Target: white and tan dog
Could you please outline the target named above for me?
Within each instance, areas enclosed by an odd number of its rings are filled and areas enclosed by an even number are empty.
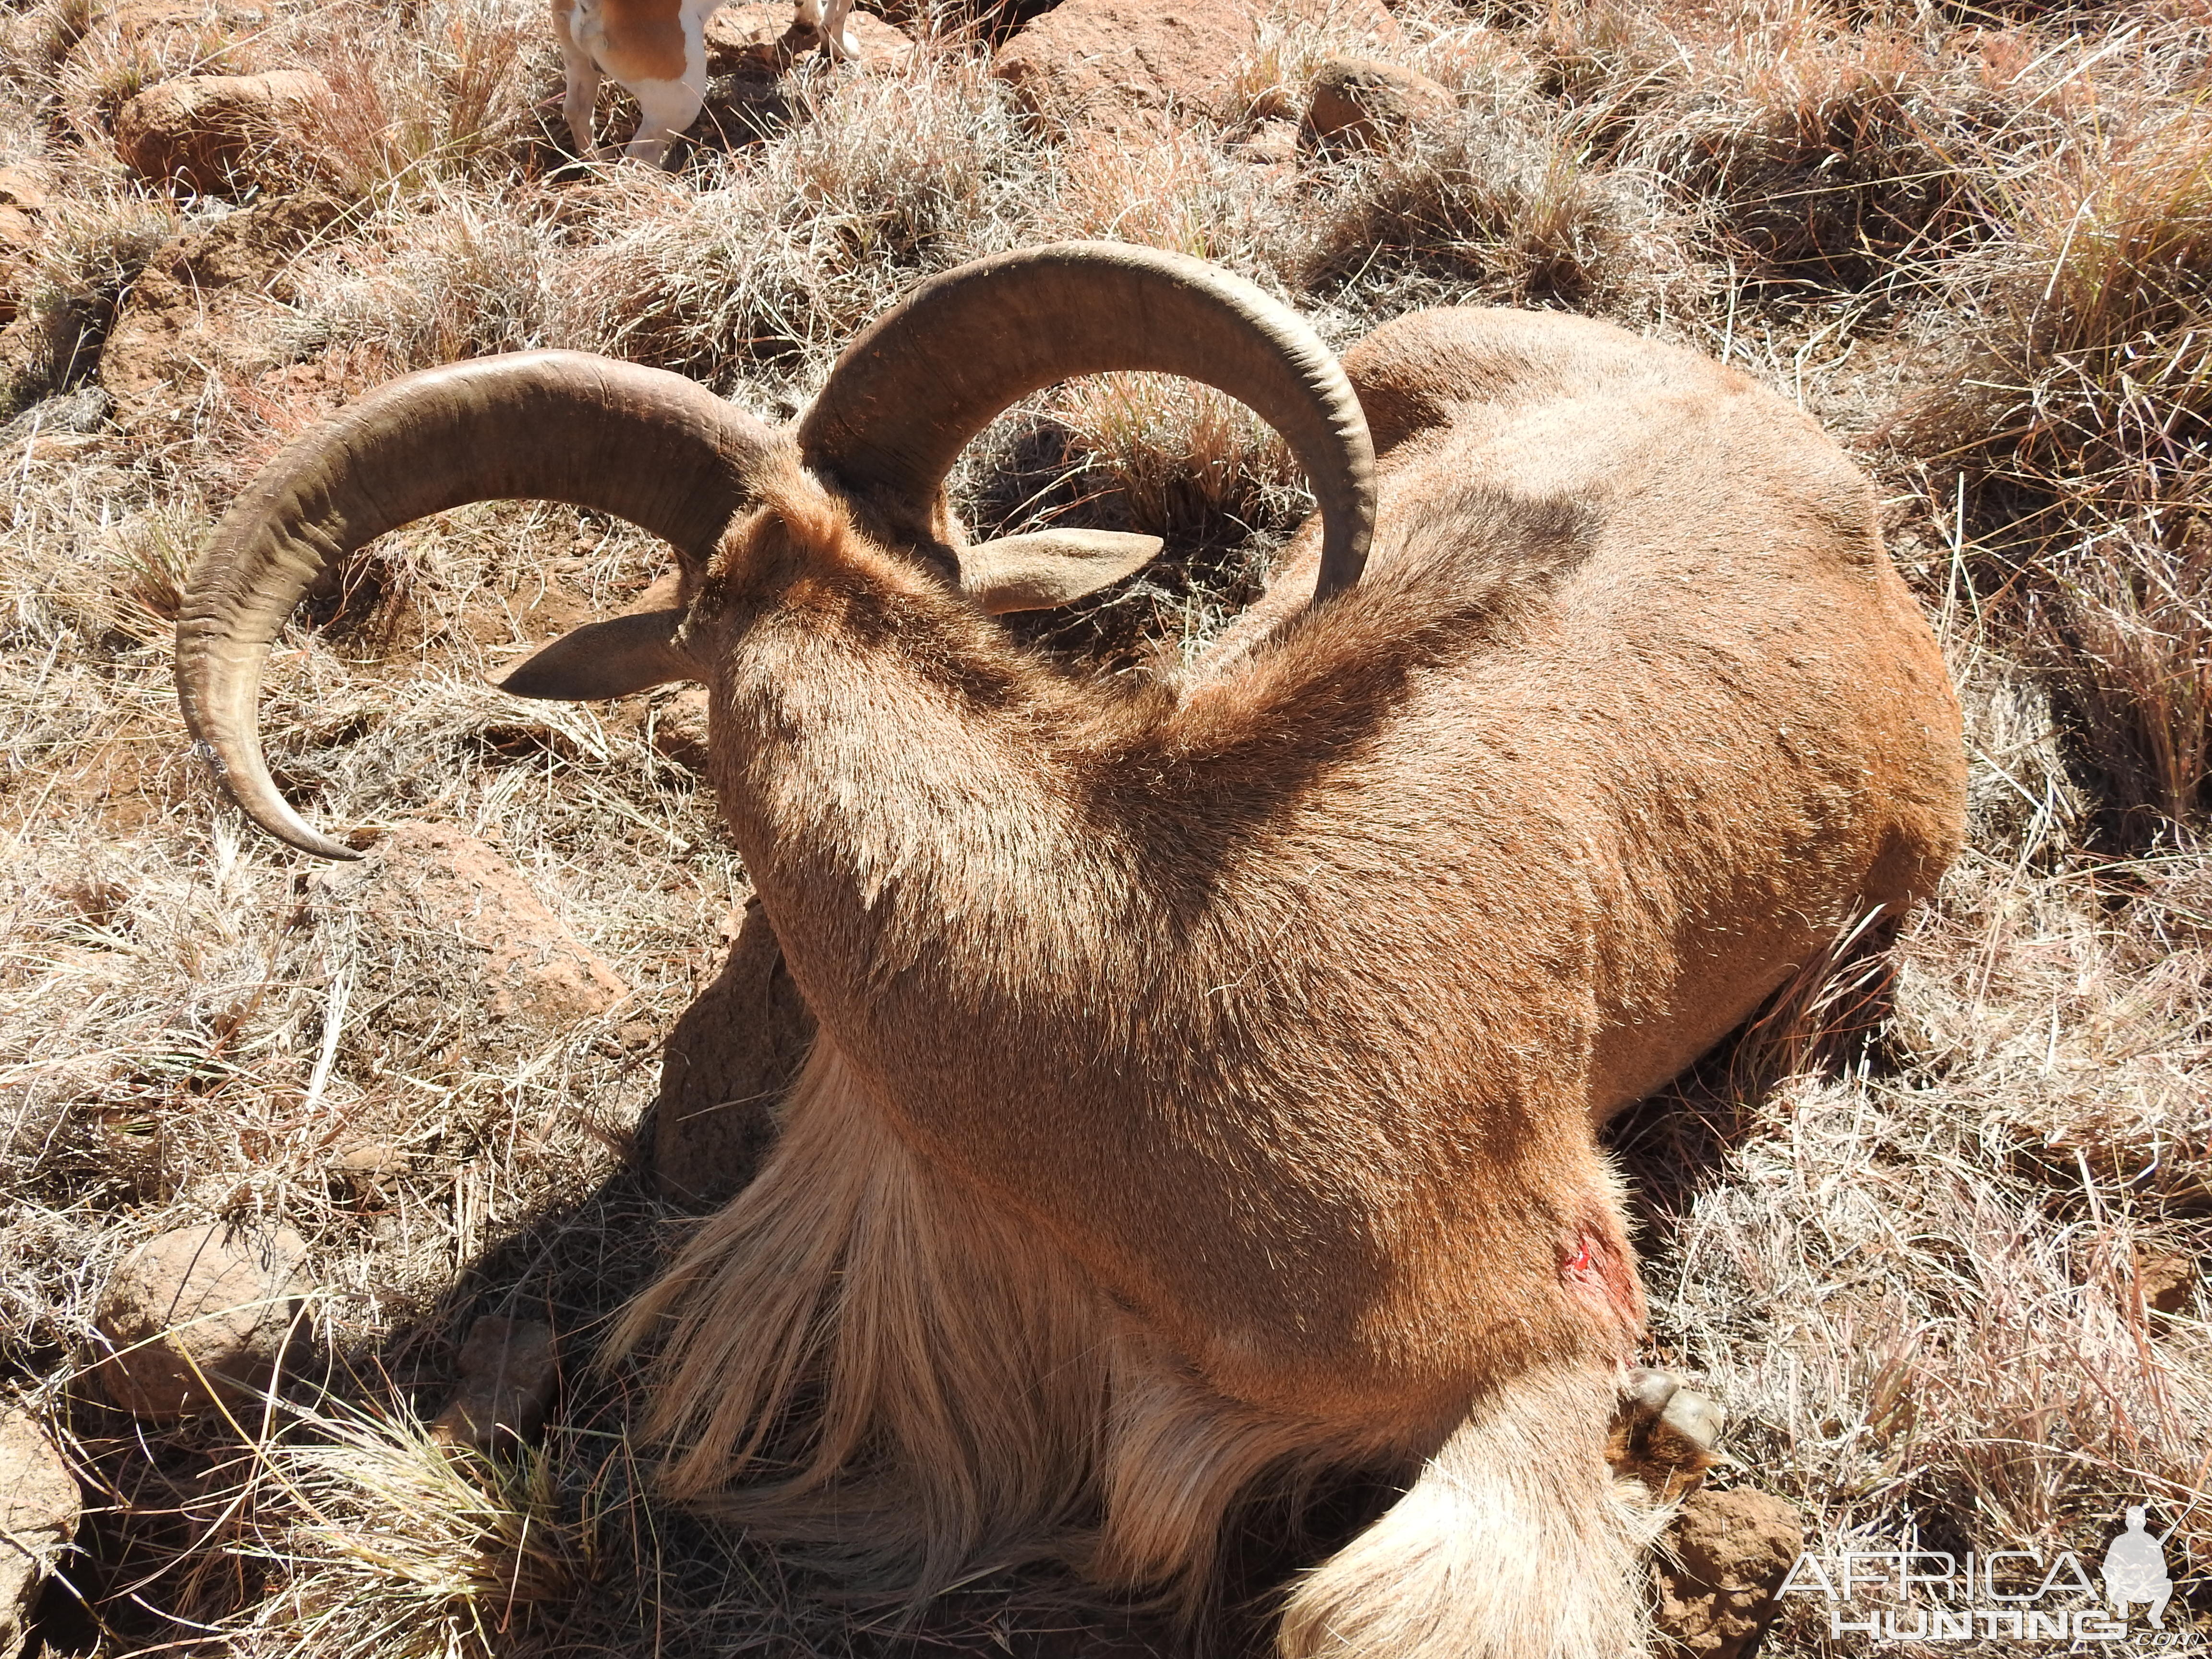
[[[552,16],[567,74],[563,112],[580,155],[589,160],[615,160],[614,147],[596,144],[592,131],[592,112],[602,75],[614,79],[635,96],[641,112],[636,131],[622,153],[629,160],[664,166],[673,139],[696,119],[704,102],[708,78],[704,31],[706,21],[725,0],[552,0]],[[856,59],[860,51],[847,25],[850,0],[797,0],[794,23],[816,29],[833,60]]]

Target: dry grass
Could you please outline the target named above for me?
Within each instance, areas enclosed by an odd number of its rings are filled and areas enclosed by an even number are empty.
[[[567,509],[492,504],[409,529],[368,552],[279,641],[264,720],[283,780],[327,822],[454,823],[485,839],[631,989],[616,1010],[522,1042],[474,1016],[449,942],[332,900],[221,809],[184,750],[164,655],[183,567],[210,519],[277,445],[384,375],[470,354],[545,344],[611,350],[693,374],[767,414],[802,404],[849,335],[925,273],[1049,236],[1112,235],[1215,258],[1293,301],[1338,344],[1413,306],[1456,301],[1571,306],[1688,339],[1766,380],[1860,443],[1892,496],[1893,544],[1941,626],[1969,714],[1972,849],[1890,955],[1839,941],[1735,1045],[1625,1122],[1616,1137],[1640,1198],[1658,1355],[1699,1376],[1737,1414],[1735,1474],[1794,1498],[1825,1547],[2102,1548],[2121,1503],[2150,1498],[2200,1573],[2212,1571],[2212,551],[2202,507],[2212,467],[2212,197],[2203,106],[2212,43],[2200,6],[1992,16],[1905,6],[1407,3],[1392,56],[1450,86],[1462,108],[1382,151],[1334,160],[1258,143],[1342,37],[1285,16],[1263,33],[1226,107],[1147,152],[1083,144],[1020,121],[975,53],[986,9],[950,6],[910,73],[808,71],[785,84],[790,123],[674,176],[561,169],[541,135],[559,76],[534,3],[440,0],[409,9],[288,6],[239,61],[313,64],[339,88],[296,168],[356,204],[254,318],[281,367],[179,386],[193,423],[11,440],[0,477],[0,1358],[7,1387],[64,1429],[105,1504],[68,1571],[92,1608],[49,1625],[55,1651],[581,1659],[586,1653],[1081,1653],[1081,1634],[1034,1589],[979,1585],[915,1638],[878,1631],[778,1561],[653,1501],[623,1382],[570,1388],[539,1446],[503,1463],[453,1459],[422,1437],[476,1314],[548,1319],[574,1359],[661,1256],[669,1212],[644,1193],[629,1153],[663,1033],[716,965],[715,927],[745,885],[696,777],[652,738],[676,703],[519,708],[481,683],[535,641],[638,592],[660,557],[638,534]],[[970,522],[994,533],[1054,520],[1164,533],[1169,559],[1073,615],[1021,624],[1072,661],[1131,672],[1219,624],[1303,507],[1280,446],[1233,404],[1141,376],[1048,392],[987,434],[954,482]],[[161,239],[224,210],[160,198],[119,174],[102,125],[129,83],[221,42],[97,40],[83,0],[50,0],[13,16],[0,72],[4,151],[56,197],[0,352],[10,406],[92,380],[118,305]],[[160,1430],[108,1412],[82,1376],[94,1302],[123,1252],[167,1227],[212,1218],[294,1225],[313,1251],[313,1376],[266,1416]],[[1767,1641],[1775,1659],[1857,1652],[1798,1614]],[[2148,1264],[2180,1262],[2182,1291],[2149,1304]],[[374,1182],[346,1161],[363,1144],[394,1149]]]
[[[1975,305],[1975,325],[1957,341],[1948,386],[1914,410],[1911,433],[1923,454],[1972,469],[1984,486],[2009,485],[2025,499],[2040,497],[2075,524],[2131,508],[2175,526],[2201,499],[2208,431],[2212,429],[2212,362],[2206,336],[2212,321],[2212,126],[2197,109],[2106,115],[2077,129],[2055,156],[2007,185],[2003,242],[1957,270],[1955,300]]]
[[[2100,108],[2053,154],[2004,185],[2003,237],[1943,274],[1958,307],[1934,322],[1938,380],[1899,416],[1901,441],[1956,483],[1994,543],[1981,576],[2016,607],[2039,659],[2056,670],[2087,752],[2134,845],[2193,827],[2207,805],[2203,788],[2212,759],[2204,652],[2209,609],[2203,487],[2212,473],[2212,131],[2198,109]],[[1942,326],[1957,315],[1972,315],[1972,327]]]
[[[789,403],[810,390],[849,336],[920,276],[1018,241],[1046,166],[1036,143],[1023,132],[1000,88],[967,58],[930,56],[911,78],[823,80],[811,117],[750,157],[704,162],[696,186],[659,190],[624,180],[572,268],[569,336],[731,389],[744,374],[750,392]]]
[[[264,1488],[274,1488],[274,1503],[298,1518],[264,1547],[276,1583],[242,1620],[233,1644],[238,1652],[309,1650],[331,1659],[465,1659],[499,1650],[500,1638],[537,1607],[567,1604],[590,1575],[582,1530],[562,1519],[556,1473],[542,1450],[520,1445],[493,1455],[442,1445],[401,1407],[398,1414],[377,1418],[341,1407],[331,1416],[306,1415],[291,1429],[289,1442],[259,1447]]]
[[[1310,210],[1310,247],[1300,275],[1305,284],[1366,313],[1407,308],[1407,301],[1560,306],[1644,319],[1694,303],[1703,280],[1690,269],[1677,226],[1649,179],[1632,170],[1605,167],[1562,116],[1522,106],[1504,112],[1473,103],[1451,121],[1335,163]]]
[[[301,170],[356,197],[416,193],[465,181],[498,189],[531,155],[542,133],[538,107],[561,87],[559,63],[539,6],[523,3],[432,3],[422,8],[408,28],[392,28],[383,8],[352,0],[322,10],[304,27],[289,55],[324,75],[331,91],[314,105],[301,134]]]
[[[16,325],[21,343],[0,358],[0,412],[12,413],[38,398],[68,388],[94,374],[100,349],[124,290],[179,223],[170,205],[130,192],[105,191],[71,198],[54,210],[23,286]]]

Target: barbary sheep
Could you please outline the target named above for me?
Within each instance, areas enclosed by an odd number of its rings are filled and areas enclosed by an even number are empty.
[[[580,159],[614,160],[613,148],[597,144],[592,130],[593,110],[603,73],[634,94],[641,118],[623,157],[655,166],[665,165],[674,139],[696,119],[706,97],[708,76],[704,37],[705,21],[727,0],[552,0],[552,20],[566,70],[563,114]],[[856,59],[860,50],[847,25],[853,0],[796,0],[795,25],[818,32],[825,53],[834,59]]]
[[[1594,1130],[1715,1045],[1856,912],[1927,895],[1960,842],[1964,772],[1958,708],[1934,637],[1879,542],[1869,485],[1808,418],[1735,370],[1579,317],[1455,308],[1401,318],[1336,361],[1298,319],[1246,282],[1182,257],[1076,243],[991,258],[927,282],[853,343],[796,425],[775,431],[672,374],[574,354],[537,353],[434,368],[383,388],[277,458],[213,532],[189,586],[177,666],[187,721],[253,821],[301,849],[345,858],[275,790],[257,734],[261,665],[295,601],[331,559],[421,515],[486,497],[559,499],[617,514],[674,544],[676,578],[643,611],[585,625],[505,681],[526,696],[606,698],[688,678],[711,688],[711,769],[728,826],[821,1032],[758,1178],[690,1241],[617,1334],[658,1353],[649,1432],[673,1447],[671,1489],[823,1558],[866,1591],[921,1597],[991,1566],[1052,1556],[1114,1590],[1195,1613],[1231,1508],[1342,1471],[1401,1484],[1388,1512],[1294,1586],[1279,1615],[1282,1652],[1376,1659],[1613,1659],[1645,1643],[1640,1558],[1653,1513],[1607,1465],[1606,1440],[1644,1317],[1619,1192]],[[1310,475],[1319,513],[1261,601],[1195,666],[1134,684],[1072,676],[1014,644],[992,612],[1060,603],[1133,569],[1157,542],[1076,532],[970,544],[941,487],[963,446],[1016,399],[1066,376],[1160,370],[1222,388],[1275,425]]]

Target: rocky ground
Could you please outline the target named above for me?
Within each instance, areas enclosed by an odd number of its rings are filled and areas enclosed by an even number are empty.
[[[2076,1550],[2094,1566],[2128,1503],[2148,1503],[2180,1578],[2210,1568],[2212,1159],[2212,14],[2188,0],[2088,7],[1283,0],[910,4],[855,20],[864,64],[831,67],[779,6],[727,7],[709,25],[714,94],[665,174],[573,161],[547,21],[521,0],[45,0],[0,12],[0,1650],[314,1656],[1151,1652],[1146,1623],[1074,1613],[1040,1580],[981,1583],[912,1633],[883,1629],[769,1553],[654,1500],[624,1378],[588,1370],[602,1322],[757,1158],[809,1026],[702,788],[702,702],[681,690],[595,709],[514,704],[482,677],[645,586],[659,556],[626,526],[543,505],[473,507],[367,549],[295,620],[270,665],[264,729],[283,785],[370,854],[346,871],[313,870],[240,830],[185,749],[166,661],[181,572],[221,507],[286,440],[395,373],[537,344],[599,349],[682,371],[769,416],[800,407],[846,338],[919,277],[984,252],[1068,235],[1133,240],[1218,259],[1291,299],[1340,349],[1384,319],[1438,302],[1567,307],[1692,343],[1765,379],[1850,443],[1883,484],[1891,544],[1940,627],[1970,713],[1974,842],[1942,896],[1883,957],[1843,941],[1725,1050],[1614,1132],[1642,1220],[1656,1360],[1690,1375],[1732,1412],[1731,1463],[1689,1500],[1653,1588],[1671,1638],[1699,1655],[1857,1653],[1818,1600],[1768,1596],[1799,1549]],[[1231,615],[1307,503],[1279,444],[1225,399],[1130,375],[1043,393],[980,440],[957,482],[979,532],[1077,522],[1168,536],[1161,565],[1025,635],[1085,672],[1134,673]],[[2136,1629],[2128,1652],[2197,1651],[2212,1603],[2186,1582],[2162,1634]],[[609,88],[599,127],[619,138],[635,113]]]

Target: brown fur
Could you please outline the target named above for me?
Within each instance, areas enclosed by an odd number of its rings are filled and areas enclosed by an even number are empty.
[[[1389,1659],[1623,1655],[1644,1641],[1634,1561],[1649,1524],[1604,1462],[1613,1382],[1643,1320],[1620,1203],[1592,1128],[1717,1042],[1856,909],[1925,895],[1959,845],[1964,774],[1955,702],[1929,629],[1879,546],[1867,484],[1805,418],[1729,369],[1583,319],[1455,310],[1383,328],[1346,361],[1384,452],[1380,529],[1361,584],[1310,609],[1310,550],[1190,676],[1127,691],[1064,678],[1017,648],[926,559],[873,542],[789,454],[706,569],[688,569],[681,647],[712,689],[714,768],[726,817],[823,1035],[769,1164],[626,1321],[618,1347],[659,1340],[653,1431],[678,1447],[670,1479],[763,1532],[827,1550],[867,1589],[923,1595],[979,1567],[1054,1553],[1123,1590],[1197,1596],[1228,1508],[1257,1484],[1343,1465],[1404,1472],[1407,1496],[1291,1597],[1284,1652]]]
[[[678,80],[686,70],[686,44],[683,21],[684,0],[598,0],[597,7],[600,39],[596,55],[605,73],[623,82],[644,79]],[[556,0],[556,25],[565,34],[571,27],[575,0]]]

